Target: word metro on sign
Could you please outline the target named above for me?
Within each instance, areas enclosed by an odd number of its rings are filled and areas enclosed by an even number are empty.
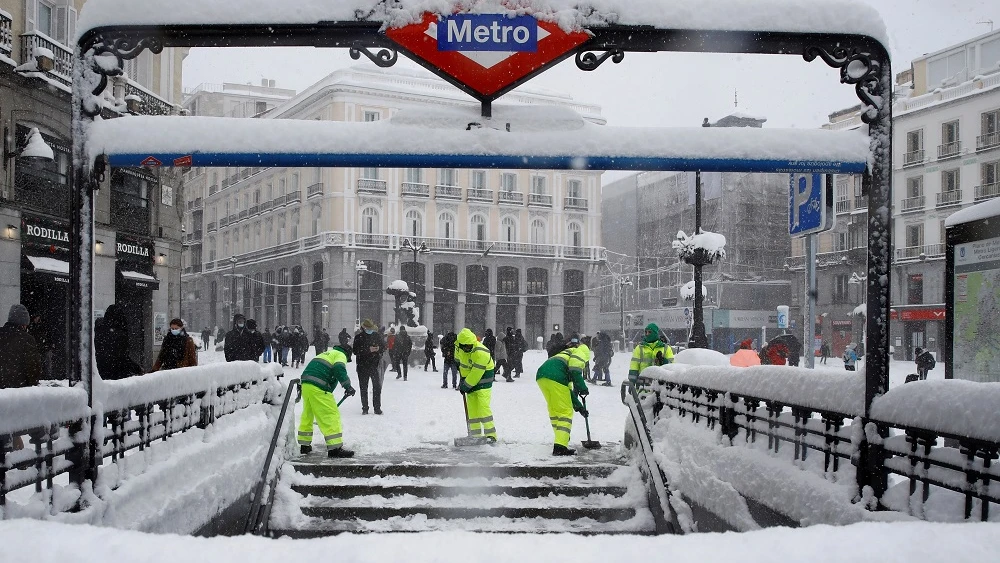
[[[538,21],[530,16],[522,16],[511,18],[502,15],[488,14],[459,14],[443,18],[437,25],[438,50],[443,51],[487,51],[510,52],[536,52],[538,45]]]

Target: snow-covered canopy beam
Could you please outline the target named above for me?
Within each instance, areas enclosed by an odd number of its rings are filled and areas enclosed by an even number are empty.
[[[533,107],[497,107],[493,120],[483,120],[474,106],[427,112],[401,112],[391,119],[369,123],[268,119],[134,117],[94,122],[89,139],[90,161],[104,153],[112,166],[141,166],[151,157],[166,167],[176,162],[185,166],[428,167],[540,169],[647,170],[856,173],[864,172],[869,156],[869,137],[856,131],[788,130],[746,128],[629,128],[594,125],[568,110]]]

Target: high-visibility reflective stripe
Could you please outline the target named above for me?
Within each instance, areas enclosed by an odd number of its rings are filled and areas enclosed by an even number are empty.
[[[311,375],[302,375],[301,378],[302,382],[307,382],[315,384],[321,387],[328,388],[332,386],[321,378]]]
[[[478,435],[482,435],[483,433],[482,429],[480,428],[470,428],[470,434],[475,436]]]
[[[314,359],[327,365],[328,366],[332,367],[334,363],[332,363],[321,356],[316,356]]]
[[[555,426],[552,427],[557,431],[561,431],[566,433],[569,434],[571,433],[571,428],[569,427]]]
[[[301,438],[301,437],[296,441],[300,444],[307,445],[311,445],[311,438]]]
[[[480,345],[475,348],[474,351],[480,351],[485,352],[488,354],[490,353],[488,349],[488,348],[485,347]]]
[[[489,369],[487,365],[485,365],[473,363],[472,366],[473,367],[485,370],[488,369]]]
[[[550,420],[554,421],[558,421],[565,422],[572,424],[573,421],[572,418],[558,417],[550,417]]]
[[[303,437],[309,437],[313,435],[313,433],[312,432],[308,432],[298,431],[298,436]]]
[[[483,418],[470,419],[469,423],[484,423],[491,422],[495,419],[491,416]]]
[[[326,442],[328,443],[332,441],[342,440],[343,433],[338,433],[340,434],[336,434],[328,436],[324,436]]]

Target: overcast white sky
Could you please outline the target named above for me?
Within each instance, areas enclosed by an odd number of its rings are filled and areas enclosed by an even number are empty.
[[[609,124],[624,126],[699,126],[704,116],[716,120],[734,109],[734,91],[738,91],[739,111],[768,117],[766,126],[812,128],[826,122],[829,113],[859,103],[850,86],[840,84],[838,72],[818,60],[808,64],[794,56],[744,56],[662,53],[628,53],[619,66],[608,61],[595,72],[581,72],[570,59],[529,82],[528,86],[566,91],[580,100],[601,105]],[[991,26],[977,22],[991,20],[1000,28],[1000,0],[869,0],[881,13],[892,39],[894,74],[908,67],[911,59],[988,32]],[[336,69],[352,65],[372,65],[366,58],[353,62],[343,49],[194,49],[185,62],[184,83],[188,88],[204,82],[260,83],[261,78],[275,79],[278,86],[301,91]],[[413,69],[416,65],[401,58],[397,66]],[[754,2],[747,0],[748,10]]]

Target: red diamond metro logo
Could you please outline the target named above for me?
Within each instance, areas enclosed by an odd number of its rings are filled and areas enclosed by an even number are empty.
[[[538,72],[549,63],[561,57],[590,39],[590,35],[583,31],[567,33],[554,23],[541,21],[531,17],[508,18],[494,14],[475,15],[461,14],[445,17],[427,12],[420,23],[387,30],[386,35],[407,51],[485,98],[493,98],[510,86]],[[524,20],[530,20],[535,29],[527,28]]]

